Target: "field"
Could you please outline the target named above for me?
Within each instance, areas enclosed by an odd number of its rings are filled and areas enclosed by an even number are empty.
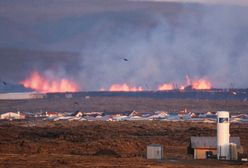
[[[232,167],[235,165],[242,167],[248,166],[244,163],[228,162],[212,160],[193,160],[193,156],[189,154],[187,148],[189,144],[190,136],[216,136],[216,125],[207,123],[173,122],[158,121],[114,122],[48,122],[44,121],[35,123],[19,122],[2,122],[0,126],[0,167],[94,167],[220,167],[218,166]],[[145,159],[146,153],[146,146],[153,143],[158,143],[164,145],[164,160],[160,161],[149,161]],[[248,133],[248,124],[231,124],[231,136],[240,136],[242,144],[246,153],[248,148],[248,141],[247,137]]]
[[[248,113],[248,101],[244,100],[237,99],[223,99],[219,100],[203,99],[170,99],[166,98],[146,97],[118,96],[118,94],[115,96],[98,96],[102,94],[98,93],[98,95],[89,97],[80,95],[67,100],[64,96],[54,95],[50,98],[33,100],[4,100],[0,101],[0,112],[13,111],[39,112],[46,111],[69,112],[81,111],[88,112],[94,111],[107,112],[115,112],[132,111],[134,110],[144,112],[150,112],[160,110],[171,112],[178,112],[185,109],[192,112],[202,112],[213,111],[226,110],[232,113]],[[89,95],[86,92],[85,95]]]
[[[210,123],[180,122],[156,121],[125,121],[121,122],[79,121],[67,121],[53,122],[36,120],[30,121],[0,121],[0,167],[221,167],[231,167],[235,166],[240,167],[244,167],[248,166],[246,163],[228,162],[213,160],[193,160],[193,156],[188,153],[189,140],[191,136],[216,136],[216,124]],[[135,110],[148,112],[158,110],[163,110],[171,112],[187,109],[193,112],[201,112],[223,110],[229,110],[231,114],[238,113],[247,113],[248,105],[248,101],[236,100],[205,100],[183,99],[163,99],[143,97],[97,97],[92,96],[87,98],[83,97],[74,97],[70,99],[63,97],[56,97],[36,100],[0,101],[0,112],[21,110],[35,113],[43,111],[73,112],[77,110],[86,111],[92,111],[115,112]],[[248,123],[239,123],[237,124],[231,123],[231,136],[239,136],[241,139],[241,144],[244,148],[245,153],[248,153]],[[146,160],[146,145],[154,143],[162,144],[164,148],[164,160],[160,161],[156,161]]]

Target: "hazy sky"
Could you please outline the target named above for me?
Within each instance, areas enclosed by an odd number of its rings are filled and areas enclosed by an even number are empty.
[[[201,13],[202,6],[192,5],[190,6],[187,2],[219,2],[227,4],[233,2],[236,4],[248,4],[242,0],[231,1],[227,0],[144,0],[151,2],[142,2],[143,0],[138,0],[139,2],[124,0],[74,0],[70,1],[66,0],[45,0],[41,1],[25,0],[20,1],[18,0],[0,0],[0,47],[36,49],[40,50],[58,50],[79,51],[83,48],[86,38],[99,21],[111,20],[116,22],[120,20],[119,27],[128,24],[133,25],[137,20],[137,24],[141,24],[140,29],[143,29],[144,24],[149,24],[150,22],[154,22],[154,18],[163,16],[167,21],[178,22],[185,13],[189,15],[192,13],[196,15],[206,14],[204,9]],[[158,2],[158,1],[185,2],[176,4]],[[213,5],[212,10],[209,6],[209,11],[217,9]],[[190,17],[192,20],[192,14]]]
[[[187,3],[195,3],[212,4],[218,4],[231,5],[235,5],[246,6],[248,5],[248,1],[246,0],[128,0],[131,1],[150,2],[148,1],[153,2],[170,2]]]
[[[154,88],[159,84],[168,82],[183,83],[186,75],[195,79],[204,78],[208,79],[217,87],[229,87],[232,82],[237,87],[248,87],[248,78],[246,73],[248,69],[248,11],[246,5],[211,5],[188,3],[139,2],[120,0],[44,0],[40,1],[26,0],[0,0],[0,48],[14,48],[44,51],[63,51],[76,52],[80,55],[75,57],[64,54],[58,62],[59,55],[49,54],[36,54],[28,51],[25,56],[33,59],[24,59],[25,51],[12,53],[8,51],[0,49],[0,78],[16,82],[27,76],[36,68],[42,73],[65,77],[75,80],[82,90],[97,90],[101,87],[107,88],[113,83],[126,83]],[[123,62],[122,58],[128,58],[129,62]],[[10,54],[16,59],[8,59]],[[241,4],[245,1],[234,1]],[[69,63],[66,57],[70,57]],[[14,65],[18,62],[18,67]]]

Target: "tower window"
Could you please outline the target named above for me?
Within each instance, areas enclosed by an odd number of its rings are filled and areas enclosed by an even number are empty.
[[[228,123],[228,118],[219,118],[219,123]]]

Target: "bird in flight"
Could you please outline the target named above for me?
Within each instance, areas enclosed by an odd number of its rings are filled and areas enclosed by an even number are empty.
[[[122,60],[127,61],[129,60],[125,58]]]
[[[8,84],[4,81],[2,81],[3,85],[7,85]]]

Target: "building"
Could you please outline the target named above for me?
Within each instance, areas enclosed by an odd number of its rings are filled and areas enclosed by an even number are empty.
[[[194,155],[194,159],[204,159],[213,158],[217,158],[217,137],[191,137],[190,144],[190,148],[194,151],[192,151]],[[238,137],[230,137],[230,143],[232,144],[236,144],[236,147],[237,153],[243,153],[243,150],[241,145],[240,144],[240,138]]]
[[[12,120],[15,119],[25,119],[25,115],[19,112],[15,113],[16,112],[7,112],[5,113],[4,113],[0,115],[0,119]]]
[[[230,125],[229,118],[229,112],[225,111],[218,111],[217,114],[217,159],[221,160],[222,159],[226,160],[230,160],[230,133],[229,129]]]
[[[147,146],[147,159],[152,159],[159,160],[163,159],[163,146],[159,144],[151,144]]]
[[[48,117],[63,117],[63,114],[62,114],[58,112],[45,112],[45,116]]]
[[[84,113],[80,111],[76,111],[73,115],[72,113],[72,116],[79,117],[83,117],[84,115]]]
[[[0,93],[0,100],[17,100],[32,99],[42,99],[47,97],[48,96],[44,93],[28,92],[22,92],[18,93]]]

